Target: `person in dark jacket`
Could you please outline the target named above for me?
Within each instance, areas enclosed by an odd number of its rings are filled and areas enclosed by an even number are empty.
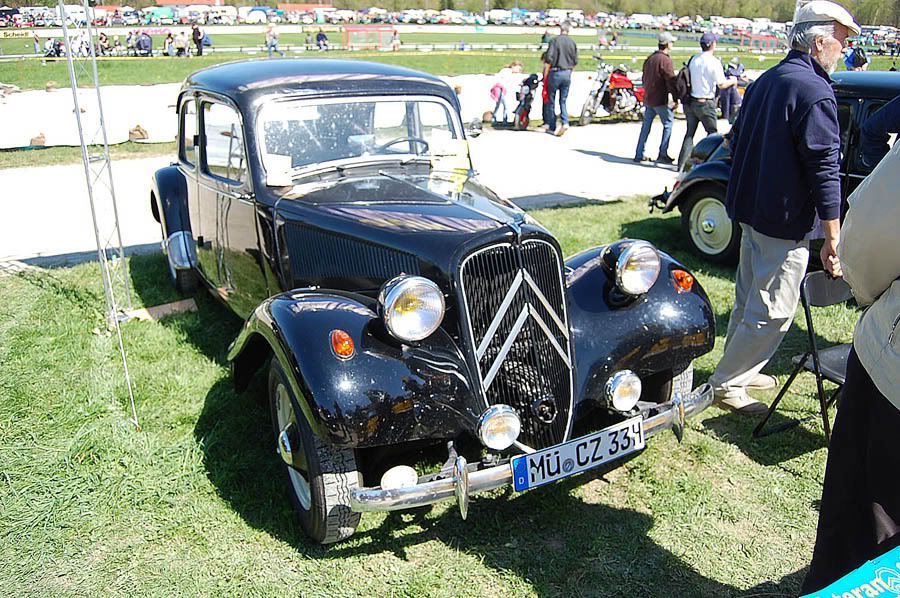
[[[723,357],[709,381],[720,406],[744,413],[765,413],[767,406],[748,397],[747,390],[775,388],[776,379],[759,373],[778,348],[794,317],[809,256],[808,239],[817,213],[824,228],[825,240],[820,254],[823,266],[833,277],[842,274],[837,254],[841,197],[839,173],[840,142],[836,100],[828,73],[834,71],[847,36],[861,31],[847,10],[827,0],[814,0],[798,9],[789,39],[792,48],[784,60],[761,75],[745,94],[742,108],[731,131],[732,165],[726,196],[726,210],[731,220],[740,224],[742,238],[735,284],[735,303],[728,325]]]
[[[645,113],[635,153],[634,162],[650,161],[648,157],[644,156],[644,148],[654,120],[658,115],[663,127],[663,131],[656,162],[662,164],[672,164],[675,160],[668,155],[668,149],[674,117],[674,84],[676,76],[673,63],[669,55],[676,38],[666,31],[658,35],[658,50],[645,60],[643,67],[643,76]]]
[[[198,25],[195,22],[192,26],[192,39],[195,45],[196,49],[196,56],[202,56],[203,50],[203,45],[202,43],[203,35]]]
[[[549,102],[551,107],[548,112],[549,120],[547,133],[562,136],[570,126],[566,104],[571,82],[571,74],[578,61],[576,44],[569,35],[570,25],[568,21],[560,23],[560,35],[551,40],[546,55],[544,69],[544,76],[548,81]],[[561,125],[556,129],[556,116],[555,109],[557,94],[559,99]]]
[[[871,171],[889,151],[888,143],[890,134],[900,133],[900,95],[880,108],[865,121],[861,128],[861,137],[860,141],[862,164]]]
[[[741,95],[738,90],[738,86],[734,86],[720,91],[719,100],[720,106],[722,113],[722,118],[726,119],[730,124],[733,124],[742,101]],[[725,69],[725,74],[726,78],[733,78],[739,81],[746,81],[747,79],[744,73],[745,69],[737,57],[733,57]]]

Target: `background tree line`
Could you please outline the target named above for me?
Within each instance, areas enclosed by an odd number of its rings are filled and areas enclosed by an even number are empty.
[[[481,13],[487,8],[510,8],[517,7],[532,10],[563,7],[582,9],[586,15],[600,12],[629,14],[636,13],[687,15],[738,17],[752,18],[765,17],[778,21],[791,20],[796,0],[330,0],[335,7],[355,10],[376,6],[392,11],[416,8],[441,10],[447,8]],[[870,25],[900,25],[900,0],[843,0],[842,4],[852,12],[860,23]],[[13,7],[42,5],[56,6],[57,2],[50,0],[4,0],[5,4]],[[225,0],[226,4],[238,6],[247,5],[276,6],[279,0]],[[125,4],[137,8],[154,5],[152,0],[115,1],[111,0],[98,0],[103,4]]]

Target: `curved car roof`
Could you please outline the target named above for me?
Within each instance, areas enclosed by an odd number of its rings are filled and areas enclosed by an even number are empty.
[[[183,88],[198,88],[224,95],[231,98],[240,105],[246,105],[261,97],[275,95],[302,95],[315,96],[366,94],[399,95],[422,94],[443,96],[459,111],[458,98],[453,90],[438,77],[418,71],[392,65],[352,60],[306,59],[262,59],[231,62],[214,66],[195,72],[186,79]]]
[[[880,71],[844,71],[832,74],[835,93],[839,95],[858,97],[877,98],[889,100],[900,95],[900,72]]]

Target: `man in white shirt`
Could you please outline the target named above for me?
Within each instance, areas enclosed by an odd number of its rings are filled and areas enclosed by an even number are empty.
[[[722,64],[714,55],[717,39],[716,35],[711,32],[706,32],[701,36],[700,43],[702,52],[692,57],[688,64],[691,86],[690,100],[683,106],[687,122],[687,129],[678,160],[679,170],[688,159],[693,147],[693,140],[698,126],[701,122],[707,134],[717,133],[717,111],[715,93],[717,88],[723,90],[737,85],[737,78],[725,78]]]

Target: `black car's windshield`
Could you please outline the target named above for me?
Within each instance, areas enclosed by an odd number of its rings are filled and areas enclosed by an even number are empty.
[[[280,101],[268,103],[261,108],[258,120],[258,132],[263,163],[268,177],[326,163],[364,158],[368,160],[384,157],[388,159],[409,156],[431,159],[452,154],[465,153],[461,132],[453,111],[445,102],[437,98],[416,98],[367,97],[355,98]]]

